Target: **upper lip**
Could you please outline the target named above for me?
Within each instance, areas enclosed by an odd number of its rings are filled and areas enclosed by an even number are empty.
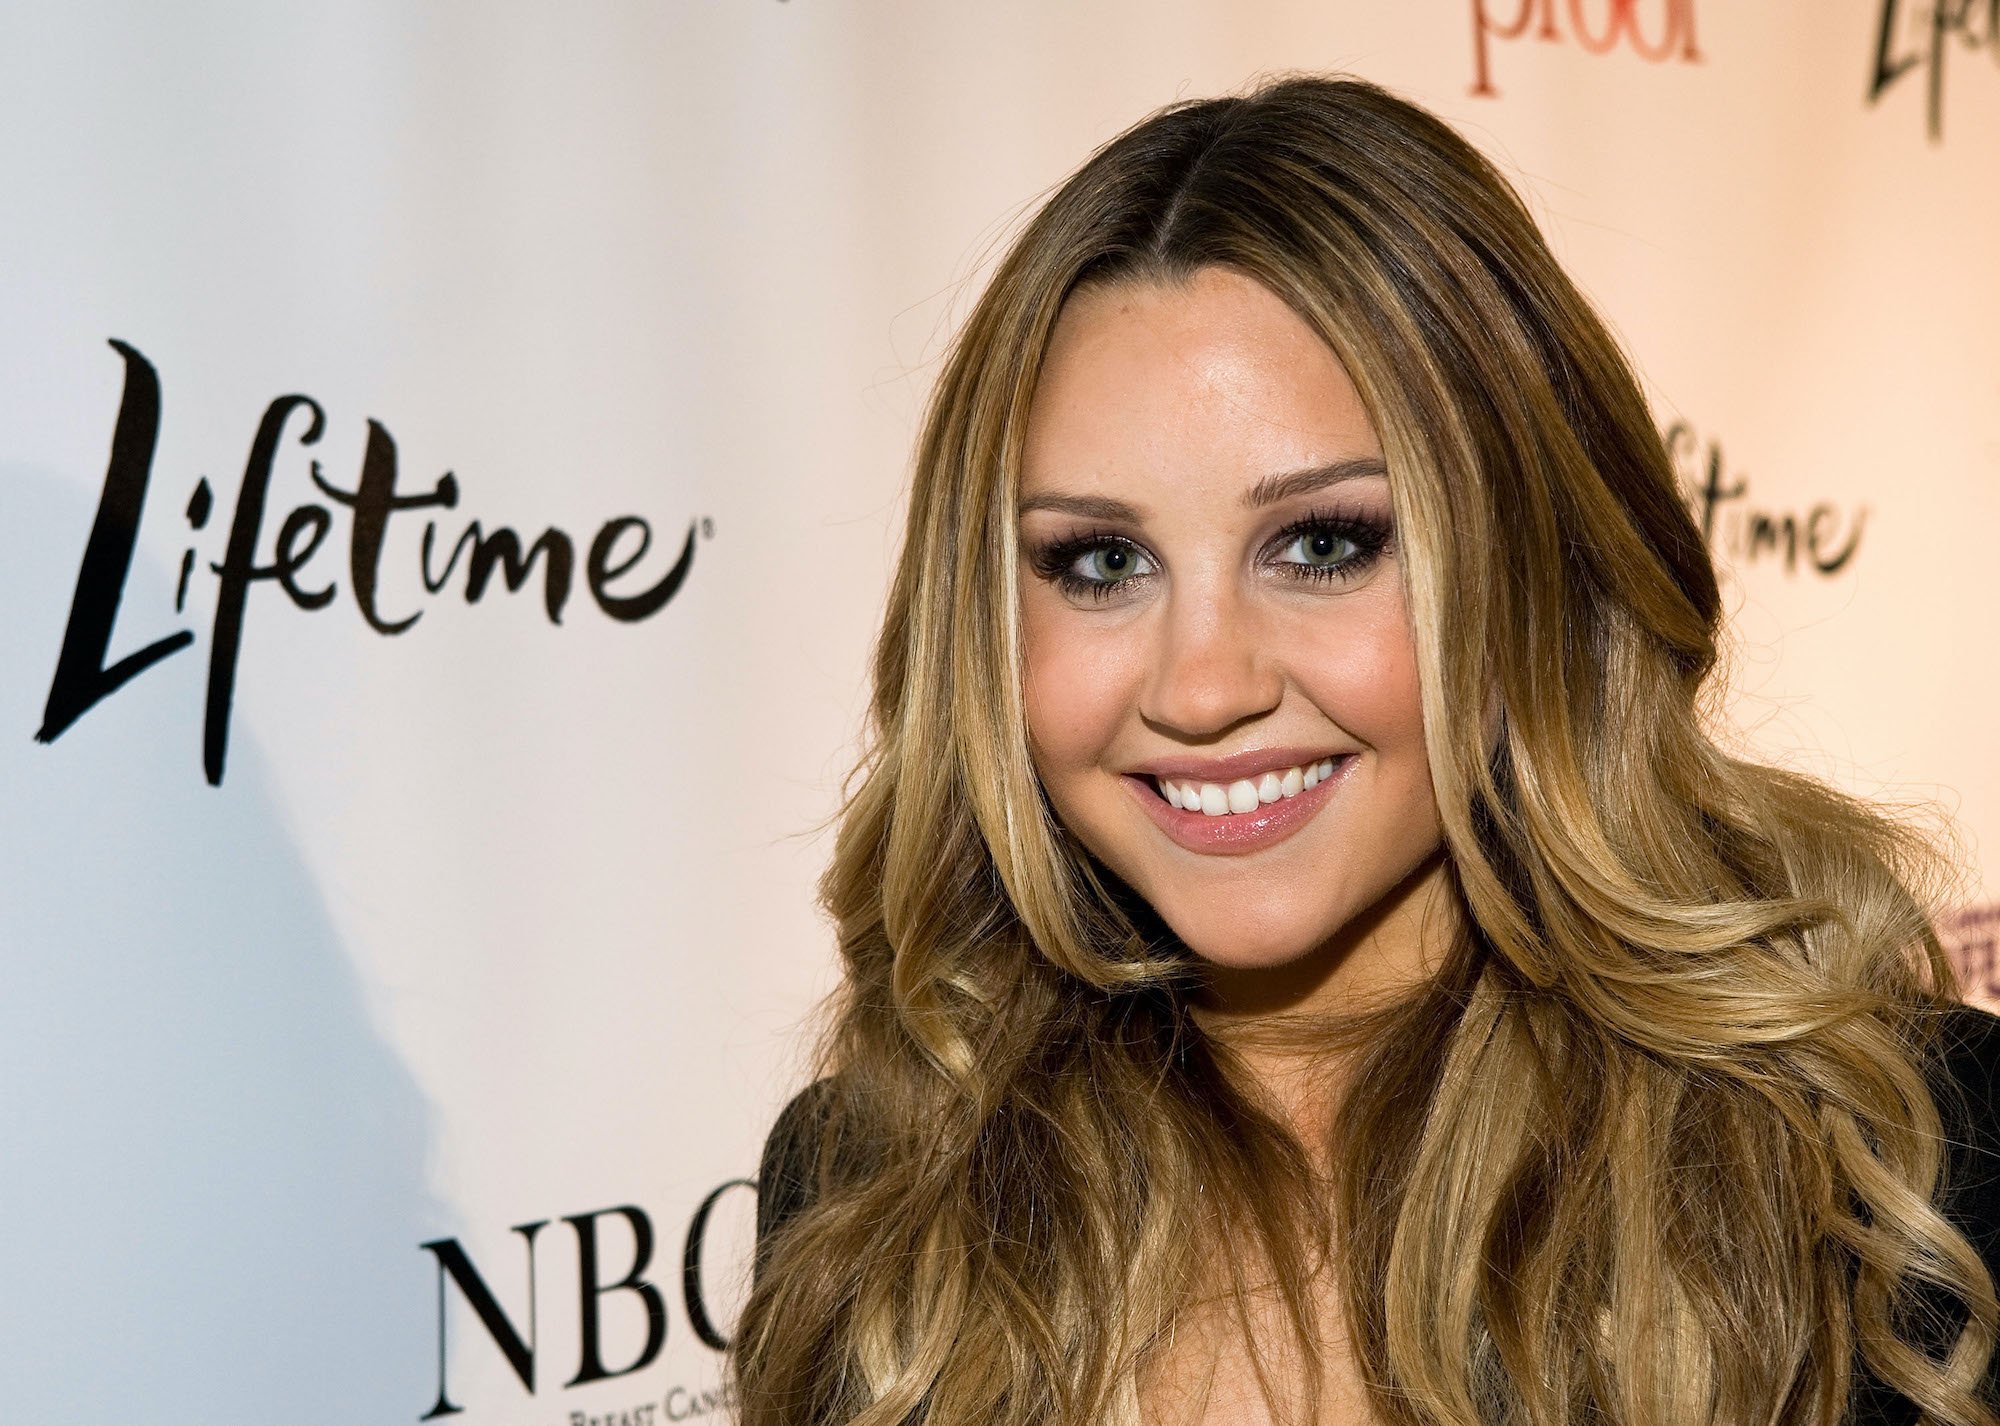
[[[1297,746],[1246,750],[1225,756],[1205,758],[1182,755],[1167,756],[1147,761],[1128,769],[1130,774],[1217,783],[1221,784],[1322,761],[1347,755],[1346,751]]]

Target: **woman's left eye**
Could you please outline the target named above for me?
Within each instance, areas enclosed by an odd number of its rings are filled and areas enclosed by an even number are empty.
[[[1350,562],[1360,551],[1360,546],[1351,538],[1334,530],[1322,528],[1298,534],[1283,549],[1288,557],[1285,562],[1302,564],[1314,568],[1337,568]]]
[[[1279,532],[1276,543],[1279,563],[1290,566],[1291,575],[1310,579],[1358,577],[1382,554],[1389,544],[1388,531],[1372,521],[1308,519]]]

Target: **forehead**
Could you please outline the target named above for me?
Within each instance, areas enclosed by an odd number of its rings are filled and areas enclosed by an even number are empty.
[[[1072,294],[1059,315],[1031,405],[1022,476],[1024,494],[1051,485],[1075,487],[1142,481],[1229,487],[1246,486],[1274,471],[1381,454],[1379,441],[1357,390],[1337,356],[1304,319],[1261,283],[1234,270],[1211,266],[1182,283],[1136,281],[1086,287]]]

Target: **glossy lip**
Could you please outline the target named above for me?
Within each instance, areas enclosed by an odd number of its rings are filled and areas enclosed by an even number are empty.
[[[1345,781],[1357,758],[1352,753],[1336,755],[1333,772],[1310,789],[1244,813],[1218,816],[1172,807],[1158,792],[1149,774],[1125,774],[1122,779],[1165,835],[1186,850],[1206,855],[1243,855],[1267,849],[1285,840],[1310,820]],[[1224,780],[1212,775],[1201,778],[1205,781]],[[1167,772],[1163,776],[1194,776]],[[1241,756],[1263,758],[1262,753]]]

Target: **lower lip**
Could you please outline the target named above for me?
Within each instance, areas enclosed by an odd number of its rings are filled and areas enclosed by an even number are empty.
[[[1307,790],[1243,813],[1213,816],[1172,806],[1159,793],[1151,776],[1123,775],[1126,782],[1147,813],[1170,839],[1189,851],[1210,855],[1243,855],[1263,850],[1287,839],[1315,815],[1344,781],[1356,758],[1351,754],[1336,758],[1332,773]]]

